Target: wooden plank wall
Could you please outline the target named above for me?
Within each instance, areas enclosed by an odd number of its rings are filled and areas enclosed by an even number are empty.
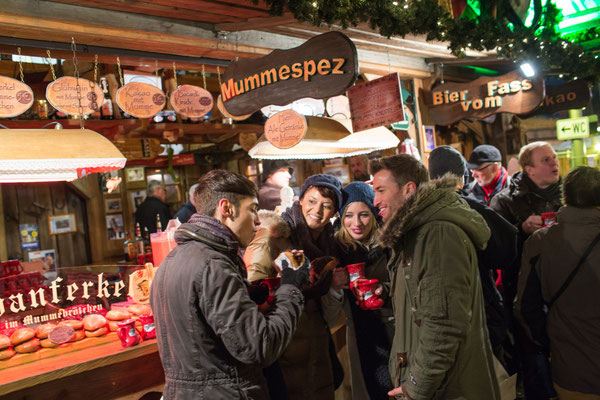
[[[60,267],[79,265],[84,265],[90,262],[87,215],[85,207],[85,200],[65,183],[49,183],[7,184],[2,185],[6,249],[8,259],[19,259],[28,261],[28,253],[21,251],[19,224],[34,223],[38,226],[40,250],[55,249],[57,253],[57,262]],[[74,213],[76,217],[77,232],[50,236],[48,221],[50,215],[70,214]]]

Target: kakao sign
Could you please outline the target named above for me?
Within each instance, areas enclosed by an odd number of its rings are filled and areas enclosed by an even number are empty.
[[[356,49],[352,41],[340,32],[333,31],[312,38],[300,46],[289,50],[276,50],[263,58],[241,60],[230,65],[225,72],[221,86],[222,102],[228,113],[238,116],[252,113],[268,105],[285,105],[304,97],[319,99],[336,96],[345,92],[354,82],[358,74],[358,63]]]
[[[465,84],[457,83],[449,83],[440,85],[429,91],[421,91],[422,96],[430,111],[429,116],[432,122],[438,125],[448,125],[466,118],[484,118],[495,113],[506,112],[516,114],[526,114],[537,108],[543,101],[545,92],[543,79],[539,76],[531,78],[523,77],[518,70],[505,75],[492,78],[484,77]]]

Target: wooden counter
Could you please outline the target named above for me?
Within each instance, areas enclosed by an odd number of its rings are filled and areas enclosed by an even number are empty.
[[[120,341],[116,340],[100,345],[0,370],[0,395],[3,400],[18,399],[70,399],[83,400],[106,399],[138,399],[147,392],[154,391],[161,392],[164,384],[164,375],[158,352],[156,338],[128,348],[122,348]]]

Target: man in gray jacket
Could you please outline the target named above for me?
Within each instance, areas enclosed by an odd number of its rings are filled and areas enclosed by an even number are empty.
[[[256,186],[241,175],[222,170],[213,170],[201,177],[195,195],[197,211],[186,224],[181,225],[174,235],[178,245],[163,261],[152,283],[150,300],[155,318],[159,350],[165,374],[164,399],[269,399],[268,390],[261,368],[274,362],[291,340],[301,314],[304,300],[300,290],[308,281],[309,266],[306,262],[299,269],[282,268],[281,286],[276,292],[273,306],[267,314],[261,314],[248,294],[245,268],[238,251],[250,242],[259,224],[257,213],[258,204]]]

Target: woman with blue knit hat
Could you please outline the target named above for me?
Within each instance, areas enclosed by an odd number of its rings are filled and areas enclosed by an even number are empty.
[[[343,190],[344,200],[340,211],[341,219],[341,226],[335,237],[339,248],[340,260],[343,266],[365,263],[360,276],[351,275],[353,291],[344,290],[344,311],[347,328],[347,342],[350,364],[353,399],[388,399],[387,392],[393,387],[388,373],[388,364],[394,329],[392,305],[388,298],[390,280],[387,268],[387,255],[383,248],[378,246],[376,240],[379,224],[379,210],[373,205],[374,191],[370,185],[358,181],[348,184]],[[362,284],[369,284],[377,288],[367,295],[360,291]]]
[[[279,360],[279,364],[289,399],[313,399],[334,400],[334,379],[335,351],[331,355],[331,337],[329,328],[336,324],[342,305],[342,290],[348,287],[348,275],[343,268],[330,268],[338,262],[319,262],[325,258],[338,257],[334,236],[334,228],[330,221],[341,208],[343,200],[341,183],[334,176],[319,174],[309,177],[301,187],[300,198],[280,216],[273,212],[262,210],[258,213],[261,224],[254,239],[246,249],[244,259],[248,272],[248,280],[253,281],[278,276],[278,271],[272,263],[280,252],[292,249],[302,250],[312,264],[311,279],[313,285],[303,291],[305,299],[305,306],[292,341]],[[341,377],[335,376],[335,381],[341,382],[343,371]]]

